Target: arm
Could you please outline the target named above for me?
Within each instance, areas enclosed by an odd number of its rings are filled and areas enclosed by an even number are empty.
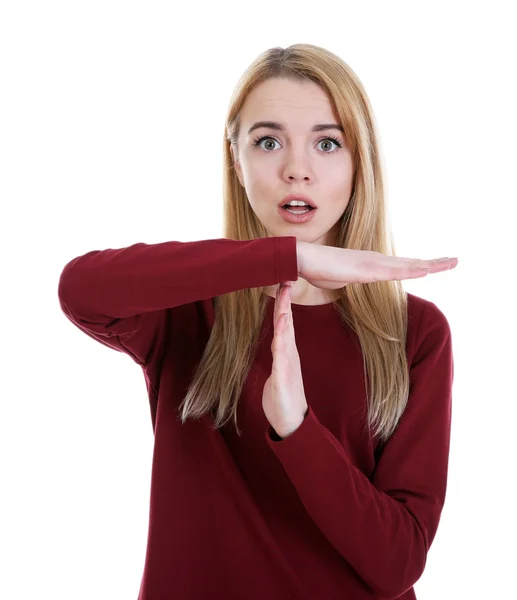
[[[453,372],[452,344],[449,326],[445,317],[434,304],[428,302],[420,319],[416,350],[410,369],[410,395],[407,406],[396,430],[385,446],[379,458],[375,472],[370,479],[353,465],[343,447],[328,429],[321,424],[310,407],[305,419],[294,433],[281,441],[273,441],[268,430],[266,439],[285,469],[308,513],[333,546],[375,593],[391,598],[397,597],[412,587],[423,573],[429,549],[436,533],[445,498],[449,453]]]
[[[91,251],[70,261],[64,268],[59,279],[58,295],[61,308],[70,321],[85,333],[105,345],[129,355],[139,364],[143,366],[160,355],[165,345],[168,319],[184,318],[184,313],[175,315],[175,309],[186,304],[206,301],[211,303],[211,298],[241,289],[273,285],[284,279],[296,280],[297,274],[295,237],[274,237],[240,241],[226,238],[188,242],[173,241],[155,244],[138,243],[125,248]]]

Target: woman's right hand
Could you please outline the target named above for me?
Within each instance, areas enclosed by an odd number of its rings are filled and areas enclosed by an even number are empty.
[[[368,283],[383,280],[401,280],[419,278],[431,273],[441,272],[455,268],[459,262],[457,258],[445,258],[429,260],[388,256],[379,252],[347,249],[305,242],[297,240],[298,275],[317,288],[336,289],[341,288],[350,283]]]

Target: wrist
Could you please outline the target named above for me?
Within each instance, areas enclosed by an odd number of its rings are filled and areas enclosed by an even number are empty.
[[[306,242],[301,241],[297,240],[296,243],[297,263],[297,267],[298,275],[299,277],[302,273],[303,267],[303,249],[306,243]]]

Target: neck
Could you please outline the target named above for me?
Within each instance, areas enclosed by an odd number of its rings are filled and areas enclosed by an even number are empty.
[[[317,305],[326,304],[335,301],[339,296],[334,290],[330,290],[318,288],[312,285],[300,277],[293,285],[292,289],[291,302],[295,304],[306,305]],[[275,299],[278,288],[278,285],[264,287],[264,293]]]

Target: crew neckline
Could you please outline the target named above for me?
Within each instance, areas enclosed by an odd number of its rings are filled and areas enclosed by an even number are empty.
[[[293,313],[298,312],[325,312],[329,311],[334,308],[335,300],[327,303],[322,304],[312,305],[298,304],[291,302],[291,305]],[[268,305],[274,306],[275,298],[267,294],[266,295],[269,299]]]

